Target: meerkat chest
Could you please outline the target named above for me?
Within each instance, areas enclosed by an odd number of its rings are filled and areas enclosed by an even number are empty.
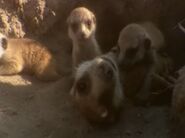
[[[85,46],[80,46],[74,47],[73,52],[73,60],[74,60],[79,63],[89,60],[93,59],[94,58],[98,55],[100,54],[98,53],[97,53],[95,48],[91,46],[87,45]]]

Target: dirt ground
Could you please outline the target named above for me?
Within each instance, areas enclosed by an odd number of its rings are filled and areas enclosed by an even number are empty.
[[[12,76],[0,76],[0,138],[178,138],[184,137],[180,128],[175,126],[171,123],[170,106],[168,105],[141,107],[135,107],[131,105],[126,106],[122,112],[120,120],[114,125],[104,128],[92,126],[82,117],[71,101],[69,93],[72,84],[71,69],[71,44],[66,31],[66,18],[70,10],[74,7],[81,4],[93,9],[96,13],[98,20],[97,38],[99,41],[103,51],[106,51],[116,43],[117,37],[120,30],[127,23],[137,20],[150,20],[157,22],[164,31],[168,32],[167,27],[172,27],[185,16],[183,11],[185,6],[184,1],[182,5],[180,0],[160,0],[154,1],[158,4],[153,4],[153,0],[146,1],[142,0],[137,8],[138,3],[133,0],[119,0],[115,2],[111,0],[106,0],[107,5],[103,5],[105,1],[86,1],[80,0],[76,3],[75,0],[35,0],[31,1],[21,0],[0,0],[0,31],[10,36],[17,37],[31,36],[40,40],[49,48],[56,58],[61,72],[61,77],[58,81],[49,83],[38,81],[34,77],[23,74]],[[144,12],[138,12],[144,7]],[[178,11],[174,12],[175,8],[175,4]],[[167,15],[165,11],[169,11]],[[115,23],[115,27],[111,26]],[[165,4],[166,9],[163,8]],[[106,18],[101,18],[105,16],[106,14]],[[170,24],[164,24],[168,22]],[[141,5],[146,3],[146,5]]]
[[[68,76],[62,78],[58,81],[54,83],[43,83],[36,80],[27,76],[21,76],[17,75],[12,77],[1,77],[0,90],[0,137],[3,138],[170,138],[169,117],[169,109],[166,107],[152,107],[148,108],[140,107],[127,107],[124,111],[119,122],[116,124],[105,129],[101,128],[93,127],[87,123],[84,119],[74,107],[70,101],[69,92],[70,84],[70,80]]]

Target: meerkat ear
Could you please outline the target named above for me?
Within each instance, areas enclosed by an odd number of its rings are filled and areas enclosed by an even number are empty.
[[[73,85],[70,91],[70,95],[73,96],[75,95],[74,88],[74,87]]]
[[[2,38],[2,47],[6,50],[8,46],[8,43],[6,38]]]
[[[103,109],[101,113],[101,118],[106,118],[108,115],[108,111],[105,107],[104,111]]]
[[[151,48],[151,40],[149,38],[145,38],[144,41],[144,47],[147,51],[148,50]]]

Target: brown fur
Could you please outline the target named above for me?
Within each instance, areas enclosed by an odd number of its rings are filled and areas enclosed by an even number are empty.
[[[52,56],[50,52],[41,44],[40,43],[30,39],[11,39],[7,38],[7,48],[4,53],[0,59],[1,64],[0,69],[0,75],[13,75],[19,73],[23,71],[28,72],[35,75],[38,79],[46,81],[55,80],[59,77],[59,76],[56,70],[56,65],[55,60]]]

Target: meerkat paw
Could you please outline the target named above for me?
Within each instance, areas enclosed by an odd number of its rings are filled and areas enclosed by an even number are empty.
[[[22,65],[18,65],[18,64],[13,62],[9,62],[9,63],[4,64],[0,66],[0,75],[12,75],[17,74],[21,72],[23,68]]]

